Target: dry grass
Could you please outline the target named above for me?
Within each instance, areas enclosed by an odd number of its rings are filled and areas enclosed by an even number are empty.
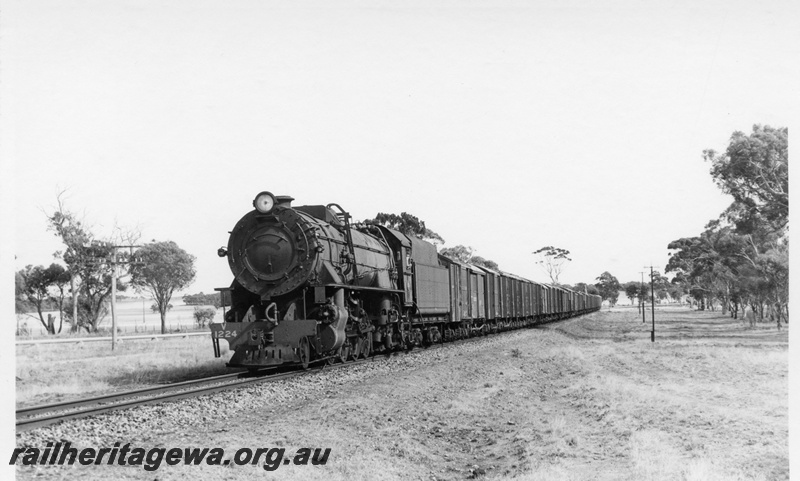
[[[233,449],[245,446],[332,446],[331,461],[324,467],[286,467],[269,474],[258,466],[229,468],[185,467],[159,473],[170,479],[224,478],[229,479],[432,479],[595,480],[771,480],[788,478],[788,332],[762,326],[754,330],[714,313],[673,310],[657,311],[657,343],[649,343],[649,329],[633,309],[600,313],[536,329],[503,334],[485,350],[440,357],[438,361],[348,384],[296,403],[273,404],[205,425],[203,433],[169,432],[157,440],[166,445],[193,442],[198,445],[218,445]],[[206,339],[180,352],[131,353],[129,370],[139,372],[152,365],[151,379],[169,373],[178,360],[189,359],[182,368],[214,362]],[[37,360],[39,366],[82,363],[78,352],[61,359]],[[85,352],[97,370],[115,357]],[[144,377],[117,369],[117,379],[140,379]],[[151,365],[149,358],[163,358],[163,363]],[[118,475],[110,469],[97,472]]]
[[[657,343],[649,343],[649,324],[643,329],[639,318],[618,312],[604,312],[548,328],[564,332],[580,342],[543,351],[540,356],[552,362],[559,362],[570,378],[559,390],[570,413],[567,417],[556,416],[551,423],[550,438],[544,437],[545,445],[563,437],[562,432],[571,433],[591,454],[591,464],[613,466],[613,470],[596,472],[590,477],[602,479],[681,479],[686,480],[781,479],[788,476],[788,397],[786,381],[788,373],[787,333],[765,328],[749,329],[716,313],[665,310],[657,313]],[[571,479],[575,469],[557,460],[544,466],[534,463],[518,479],[543,479],[555,475],[557,479]],[[540,449],[538,459],[558,457],[558,451],[547,453]],[[586,455],[572,451],[579,459]],[[607,462],[616,457],[622,462]]]
[[[108,343],[54,344],[24,345],[17,347],[16,368],[16,393],[18,406],[22,406],[67,400],[90,395],[180,381],[229,372],[225,365],[227,347],[221,342],[223,357],[219,359],[214,358],[210,339],[202,337],[127,341],[112,352]]]
[[[788,478],[788,364],[786,331],[751,330],[712,313],[678,311],[657,313],[661,334],[655,344],[649,343],[649,333],[638,320],[624,312],[605,312],[538,330],[509,335],[508,347],[475,356],[457,356],[436,366],[339,393],[321,403],[313,402],[302,411],[287,410],[272,431],[313,444],[340,441],[338,459],[351,459],[353,464],[330,464],[325,470],[329,479],[455,479],[474,478],[528,480],[768,480]],[[304,479],[309,472],[280,472],[281,479]],[[692,318],[699,322],[693,332]]]

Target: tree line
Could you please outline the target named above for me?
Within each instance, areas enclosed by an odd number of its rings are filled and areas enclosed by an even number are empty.
[[[669,243],[668,248],[671,252],[666,271],[675,273],[675,280],[697,301],[699,309],[714,309],[716,304],[720,305],[723,313],[728,313],[735,318],[749,306],[757,322],[767,319],[779,323],[788,322],[789,240],[788,196],[789,192],[788,171],[788,129],[755,125],[749,135],[738,131],[733,133],[724,153],[709,149],[703,152],[703,159],[711,164],[710,174],[720,189],[734,198],[733,202],[718,218],[710,221],[699,235],[675,240]]]
[[[152,294],[161,317],[161,332],[166,333],[166,315],[173,293],[190,285],[195,276],[194,257],[171,241],[151,242],[136,246],[140,234],[134,230],[128,231],[117,228],[111,238],[105,239],[98,238],[87,224],[64,205],[63,192],[57,196],[57,207],[47,215],[48,227],[63,243],[64,249],[53,254],[62,263],[52,263],[49,267],[29,265],[15,273],[15,307],[18,314],[35,310],[39,321],[49,334],[61,333],[65,321],[73,332],[84,330],[89,333],[97,332],[102,321],[107,316],[112,287],[112,274],[117,276],[116,290],[123,292],[130,288]],[[53,309],[58,311],[58,327],[55,317],[49,314],[46,321],[42,312]]]
[[[437,245],[440,243],[444,244],[445,240],[440,235],[426,227],[425,222],[413,215],[403,211],[400,215],[380,212],[375,217],[364,221],[363,223],[369,225],[380,225],[397,230],[406,235],[414,237],[431,242]],[[459,262],[469,263],[478,266],[484,267],[495,270],[499,270],[498,264],[493,261],[474,254],[475,250],[471,247],[460,245],[442,249],[438,252],[444,256]]]
[[[598,277],[595,286],[600,295],[614,305],[622,289],[631,300],[637,298],[641,304],[652,297],[661,301],[668,299],[681,300],[687,293],[700,310],[721,308],[722,312],[736,319],[749,307],[756,321],[768,320],[788,324],[789,238],[788,200],[788,129],[755,125],[749,135],[738,131],[733,133],[724,153],[709,149],[703,151],[703,159],[711,164],[710,174],[720,189],[734,198],[733,202],[718,218],[710,221],[699,235],[675,240],[668,244],[670,256],[664,273],[674,273],[672,281],[657,271],[653,273],[651,286],[650,278],[620,284],[608,271]],[[569,261],[569,251],[549,246],[533,252],[540,255],[539,262],[556,283],[565,262]]]
[[[569,250],[552,246],[545,246],[532,253],[538,256],[537,264],[547,273],[551,280],[551,284],[594,295],[600,295],[604,300],[608,300],[612,305],[616,304],[622,286],[616,278],[607,271],[597,277],[595,284],[578,283],[573,286],[559,283],[559,277],[566,265],[571,260]],[[411,214],[404,212],[399,215],[384,213],[378,213],[374,218],[365,220],[363,224],[374,225],[382,225],[400,231],[406,235],[433,242],[437,244],[446,242],[440,235],[426,227],[425,222]],[[495,261],[476,255],[474,248],[461,245],[440,249],[439,254],[454,260],[499,271],[500,267]]]

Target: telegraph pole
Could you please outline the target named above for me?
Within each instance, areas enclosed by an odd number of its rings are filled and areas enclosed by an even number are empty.
[[[650,267],[651,287],[651,311],[652,321],[651,338],[651,342],[655,342],[655,329],[654,298],[654,284],[653,265],[649,266],[645,266],[645,268]]]
[[[115,349],[117,341],[116,310],[116,289],[118,273],[118,266],[125,264],[132,266],[137,265],[143,265],[143,263],[134,261],[133,256],[133,249],[142,246],[134,245],[111,245],[112,253],[110,264],[112,268],[112,272],[111,287],[112,285],[111,300],[112,328],[112,351]],[[118,256],[117,250],[121,248],[127,248],[131,251],[127,258]]]
[[[111,263],[112,269],[112,276],[111,283],[112,287],[111,300],[112,328],[112,351],[115,350],[116,342],[116,296],[117,269],[116,256],[116,249],[115,247]]]

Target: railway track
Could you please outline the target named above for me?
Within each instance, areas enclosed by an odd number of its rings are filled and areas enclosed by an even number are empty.
[[[16,432],[23,432],[67,420],[80,418],[133,407],[200,396],[260,383],[281,380],[316,372],[317,369],[282,372],[269,368],[256,372],[240,372],[159,386],[57,403],[34,406],[16,410]],[[326,370],[334,369],[369,362],[374,358],[336,364],[318,363]]]
[[[16,432],[23,432],[68,420],[80,418],[133,407],[195,397],[263,382],[270,382],[316,372],[318,369],[277,372],[271,371],[253,373],[240,372],[159,386],[57,403],[39,405],[16,410]],[[399,351],[386,354],[378,354],[362,360],[331,364],[323,360],[316,362],[320,369],[329,370],[370,362],[377,358],[399,354],[404,351]],[[460,341],[470,341],[478,338],[469,338]],[[435,348],[440,346],[429,346]]]
[[[264,382],[270,382],[316,372],[317,369],[280,372],[273,368],[255,372],[240,372],[159,386],[51,404],[47,404],[18,409],[16,413],[16,431],[22,432],[68,420],[139,406],[189,398]],[[370,362],[378,358],[400,354],[407,351],[396,351],[386,354],[379,353],[365,359],[333,364],[321,360],[316,363],[326,370],[335,369]],[[478,336],[430,346],[424,349],[438,348],[443,345],[454,345],[462,343],[479,342],[485,336]],[[551,321],[552,325],[560,321]]]
[[[245,373],[239,372],[160,386],[116,393],[64,402],[34,406],[16,410],[16,432],[26,431],[63,421],[138,406],[193,397],[262,382],[274,381],[300,375],[297,371],[278,373],[262,371],[255,373]]]

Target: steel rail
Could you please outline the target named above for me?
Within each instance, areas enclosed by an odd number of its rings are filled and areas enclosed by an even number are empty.
[[[312,373],[316,370],[291,371],[246,378],[249,373],[234,373],[178,383],[82,399],[47,405],[42,405],[16,410],[16,432],[26,431],[63,421],[139,406],[200,396],[262,382],[270,382]],[[322,369],[327,370],[359,364],[372,359],[329,365],[322,362]],[[214,385],[192,388],[190,386],[200,384],[212,384]],[[238,379],[237,381],[224,383],[227,379]]]
[[[293,376],[297,372],[280,373],[247,378],[247,372],[237,372],[212,377],[128,391],[58,403],[21,408],[16,411],[16,427],[18,432],[48,425],[63,420],[72,419],[135,406],[202,395],[253,383],[271,381]],[[230,382],[225,381],[238,379],[238,381]]]
[[[183,399],[232,389],[260,382],[269,382],[327,370],[341,368],[374,361],[378,359],[413,353],[419,349],[410,349],[383,353],[379,352],[365,359],[330,364],[325,360],[311,361],[320,369],[291,371],[247,378],[248,372],[240,372],[160,386],[58,403],[23,408],[16,411],[16,432],[26,431],[58,422],[138,406]],[[422,348],[424,350],[480,341],[487,338],[485,334],[446,342],[438,343]],[[190,387],[202,384],[214,384],[210,386],[192,388]],[[554,324],[567,319],[550,320]],[[497,334],[505,332],[514,332],[520,329],[510,329]],[[223,383],[230,379],[239,379],[238,381]],[[60,413],[45,415],[56,411],[68,411]],[[89,406],[85,409],[74,409]],[[147,397],[150,393],[155,395]]]
[[[171,389],[176,389],[203,384],[207,384],[239,377],[245,373],[237,372],[210,377],[139,389],[114,393],[98,396],[79,399],[71,401],[65,401],[56,403],[39,405],[17,409],[16,412],[17,417],[24,416],[32,416],[58,410],[66,410],[95,404],[99,404]]]

